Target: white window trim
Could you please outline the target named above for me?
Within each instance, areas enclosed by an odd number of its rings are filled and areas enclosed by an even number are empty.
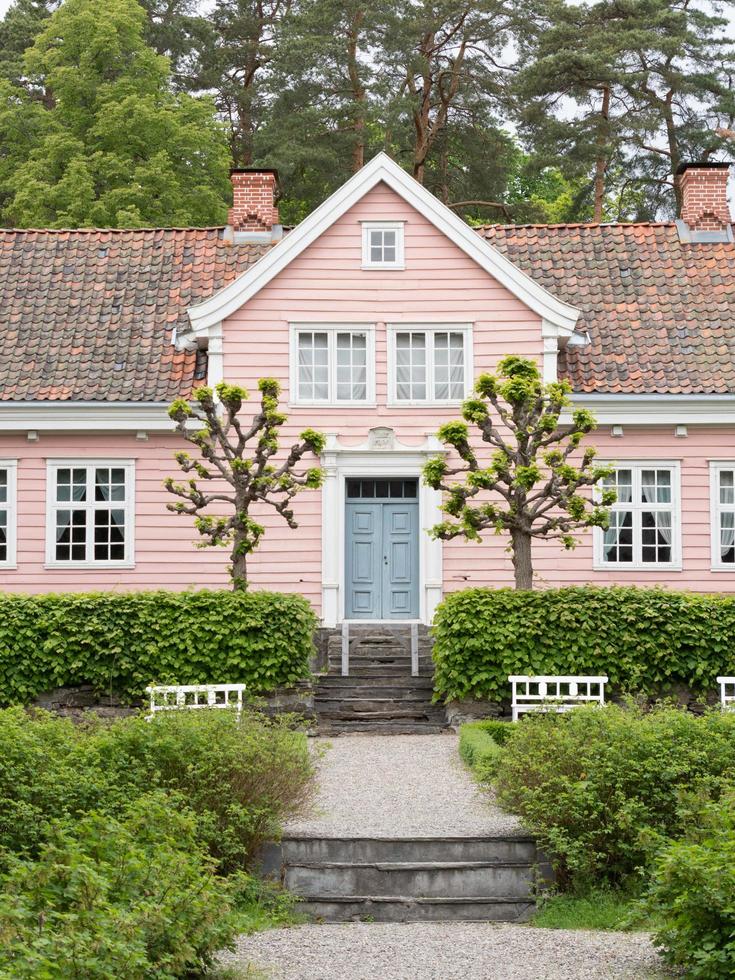
[[[458,407],[472,392],[474,374],[473,355],[473,324],[468,322],[457,323],[449,322],[405,322],[386,323],[387,337],[387,371],[388,375],[387,406],[395,408],[403,408],[433,406],[440,407]],[[464,338],[465,368],[464,394],[462,399],[435,400],[436,398],[400,400],[396,397],[396,336],[397,332],[422,332],[428,334],[434,334],[438,332],[449,332],[462,333]],[[434,343],[427,345],[427,390],[434,390]]]
[[[362,229],[362,262],[361,269],[366,270],[401,270],[405,269],[404,221],[371,221],[361,221]],[[370,257],[370,234],[371,230],[396,231],[396,259],[394,263],[382,262],[371,262]]]
[[[7,470],[7,502],[6,507],[8,515],[7,524],[7,557],[5,561],[0,560],[0,568],[8,570],[17,568],[17,459],[0,459],[0,469]]]
[[[657,460],[647,459],[599,460],[595,464],[613,466],[617,469],[632,468],[634,472],[633,479],[633,496],[640,484],[640,477],[635,474],[644,468],[661,469],[666,468],[672,470],[672,500],[670,506],[672,514],[672,541],[671,548],[672,560],[668,563],[634,561],[630,563],[604,562],[603,557],[604,531],[600,528],[593,528],[593,570],[598,571],[618,573],[645,571],[682,571],[681,486],[681,466],[678,460]],[[638,533],[634,522],[634,540],[633,545],[634,555],[642,552]],[[631,510],[641,510],[642,506],[635,507]],[[665,509],[664,505],[658,505],[658,509]]]
[[[721,561],[720,554],[720,534],[719,519],[721,506],[719,499],[719,475],[722,470],[735,470],[735,460],[718,460],[709,462],[710,478],[710,506],[711,548],[711,572],[735,573],[735,564],[726,564]]]
[[[375,323],[341,322],[310,322],[304,321],[290,323],[289,384],[289,407],[302,407],[307,406],[334,408],[376,408],[375,379]],[[366,400],[338,400],[334,398],[323,400],[299,398],[299,378],[298,335],[302,332],[327,332],[329,336],[329,393],[336,393],[336,333],[366,333]]]
[[[44,567],[48,569],[88,569],[92,568],[97,570],[131,568],[135,568],[135,460],[131,459],[87,457],[47,458],[46,501],[46,558]],[[73,506],[73,502],[67,507],[56,503],[56,474],[58,469],[74,467],[112,467],[125,469],[125,500],[123,508],[126,513],[126,522],[125,559],[121,561],[97,561],[88,559],[84,561],[61,561],[55,559],[55,525],[54,514],[57,509],[68,509]],[[93,546],[93,541],[87,540],[87,546]]]

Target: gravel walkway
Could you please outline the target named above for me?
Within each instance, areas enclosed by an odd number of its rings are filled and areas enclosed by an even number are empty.
[[[492,805],[489,796],[480,790],[463,765],[458,754],[458,737],[453,734],[437,735],[371,736],[362,735],[312,740],[320,746],[325,746],[325,753],[320,763],[319,794],[312,817],[289,824],[285,832],[320,836],[372,836],[379,837],[481,835],[515,835],[522,832],[517,820]]]
[[[237,951],[222,958],[227,965],[259,967],[270,980],[482,980],[610,980],[616,978],[647,980],[665,976],[649,939],[645,934],[546,930],[514,925],[467,923],[434,923],[388,924],[352,923],[343,925],[311,925],[275,930],[240,938]]]

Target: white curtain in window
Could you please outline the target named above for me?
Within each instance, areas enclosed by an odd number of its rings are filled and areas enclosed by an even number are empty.
[[[735,545],[735,512],[723,512],[720,516],[720,542],[721,558],[724,559],[726,555]]]
[[[659,511],[657,514],[657,530],[661,538],[666,545],[671,546],[672,542],[672,516],[670,511]]]

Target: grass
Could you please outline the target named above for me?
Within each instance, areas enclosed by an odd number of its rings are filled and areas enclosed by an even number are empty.
[[[530,922],[532,926],[542,928],[578,930],[623,931],[651,931],[657,924],[643,911],[639,899],[618,891],[598,889],[581,896],[566,894],[551,895],[540,900],[537,911]]]
[[[305,921],[304,916],[300,914],[297,898],[276,884],[253,877],[246,879],[237,904],[238,922],[239,933],[249,934],[270,929],[300,924]]]

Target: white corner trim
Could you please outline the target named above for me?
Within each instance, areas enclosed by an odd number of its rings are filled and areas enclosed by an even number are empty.
[[[207,357],[207,386],[213,389],[224,380],[224,356],[222,321],[212,324],[208,332]]]
[[[17,459],[0,459],[0,468],[7,472],[7,502],[0,504],[0,508],[7,512],[6,534],[6,546],[7,556],[5,560],[0,560],[0,570],[11,570],[17,568]]]
[[[417,477],[419,481],[419,569],[420,621],[430,623],[437,605],[441,601],[443,585],[442,564],[442,541],[429,537],[428,530],[441,520],[441,493],[424,485],[421,480],[421,470],[427,459],[445,449],[435,436],[428,436],[420,446],[408,446],[395,440],[390,429],[374,429],[381,435],[357,446],[343,446],[335,433],[328,434],[326,447],[322,457],[325,479],[322,489],[322,621],[324,626],[332,627],[343,621],[345,604],[345,495],[347,478],[371,476]],[[379,444],[387,448],[375,448]]]
[[[533,311],[547,322],[547,329],[554,329],[562,335],[572,334],[580,311],[556,297],[515,265],[385,154],[381,152],[353,176],[249,269],[231,283],[204,301],[189,308],[189,318],[195,333],[205,333],[217,322],[225,319],[241,307],[377,184],[382,181],[435,226],[457,246]]]
[[[543,358],[542,371],[543,381],[547,384],[558,381],[558,376],[557,366],[558,360],[558,337],[553,337],[543,336]]]
[[[108,432],[172,432],[176,424],[167,416],[168,403],[141,403],[36,401],[32,402],[0,402],[0,432],[56,431],[75,432],[103,431]]]

